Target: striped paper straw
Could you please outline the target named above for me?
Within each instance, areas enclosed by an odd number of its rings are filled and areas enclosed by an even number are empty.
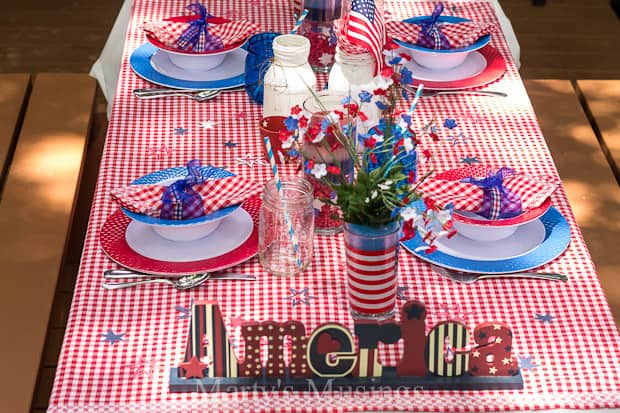
[[[412,114],[414,112],[418,102],[421,96],[422,92],[424,88],[424,86],[421,82],[417,88],[412,104],[409,111],[409,114]]]
[[[290,33],[291,34],[295,34],[301,25],[303,21],[306,17],[309,11],[307,10],[309,9],[304,9],[299,17],[295,23]]]
[[[299,247],[299,243],[296,235],[288,212],[285,208],[285,204],[283,202],[283,210],[285,221],[296,256],[296,264],[298,268],[302,267],[302,261]],[[263,137],[266,148],[274,176],[277,189],[281,200],[285,199],[281,181],[272,148],[268,137]]]

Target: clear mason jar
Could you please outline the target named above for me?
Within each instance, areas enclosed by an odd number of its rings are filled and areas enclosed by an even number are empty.
[[[259,244],[258,249],[260,263],[266,271],[272,274],[282,276],[291,276],[299,274],[306,270],[312,259],[313,253],[314,218],[312,204],[313,199],[311,183],[300,177],[283,177],[282,182],[283,198],[278,191],[275,179],[270,180],[264,187],[262,198],[263,202],[261,209],[259,223]]]
[[[312,95],[312,91],[316,90],[316,77],[308,62],[308,58],[310,50],[310,41],[303,36],[287,34],[278,36],[273,41],[273,48],[274,58],[273,62],[265,74],[264,81],[263,117],[274,116],[290,116],[290,108],[296,105],[301,106],[305,100]]]
[[[333,133],[328,133],[320,142],[314,143],[304,137],[302,153],[304,160],[304,168],[305,176],[313,188],[314,198],[315,230],[318,234],[329,235],[341,232],[343,223],[342,214],[339,207],[331,204],[337,201],[337,196],[325,180],[330,179],[335,183],[340,181],[336,175],[332,177],[328,175],[318,179],[309,168],[309,161],[316,164],[324,164],[328,167],[335,166],[339,168],[344,179],[349,180],[353,177],[354,164],[349,153]],[[304,109],[311,114],[308,127],[309,128],[316,124],[321,124],[332,110],[343,110],[342,105],[345,94],[333,94],[328,91],[317,93],[317,97],[309,97],[304,103]],[[353,131],[352,139],[356,139],[355,131]],[[348,122],[345,118],[342,123]]]
[[[341,9],[341,0],[305,0],[303,7],[308,10],[308,14],[304,20],[299,30],[299,34],[308,38],[311,44],[311,48],[309,58],[309,62],[313,70],[317,72],[328,72],[334,61],[336,42],[336,37],[333,27],[333,21],[340,17]]]

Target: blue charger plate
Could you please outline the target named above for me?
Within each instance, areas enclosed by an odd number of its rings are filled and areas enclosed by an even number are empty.
[[[422,51],[437,53],[445,53],[445,54],[477,50],[487,45],[490,41],[491,35],[488,34],[478,39],[476,42],[469,46],[463,48],[447,49],[439,49],[437,50],[419,46],[414,44],[404,42],[397,39],[393,39],[395,43],[405,48]],[[472,20],[455,16],[439,16],[438,21],[442,23],[454,23],[469,22]],[[403,20],[403,22],[413,24],[420,24],[429,19],[432,16],[421,16],[417,17],[414,17]]]
[[[456,257],[437,250],[426,255],[423,250],[429,245],[424,242],[419,234],[407,241],[402,242],[403,247],[420,259],[445,268],[466,272],[482,274],[492,274],[518,272],[528,270],[548,263],[563,253],[570,243],[570,231],[569,224],[556,208],[552,207],[543,215],[539,218],[545,227],[545,238],[540,245],[525,255],[509,259],[490,261],[480,261]]]
[[[123,213],[129,217],[137,221],[148,224],[178,226],[186,225],[216,220],[224,217],[230,214],[240,207],[240,205],[233,205],[216,211],[208,215],[186,220],[170,220],[157,218],[142,214],[135,213],[124,208],[122,208]],[[130,183],[133,185],[146,184],[156,184],[169,179],[181,179],[187,177],[187,167],[174,167],[167,169],[157,171],[139,178]],[[207,179],[219,179],[228,177],[236,175],[224,169],[207,165],[201,167],[203,176]]]
[[[142,78],[158,85],[167,87],[191,90],[220,89],[224,89],[243,86],[244,84],[245,73],[225,79],[210,81],[194,81],[177,79],[165,75],[155,70],[152,66],[150,61],[152,56],[158,49],[150,43],[145,43],[137,48],[132,54],[130,58],[130,64],[135,73]]]

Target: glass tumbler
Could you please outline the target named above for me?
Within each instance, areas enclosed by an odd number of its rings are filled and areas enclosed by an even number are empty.
[[[278,191],[275,179],[270,180],[264,187],[262,198],[263,202],[260,215],[259,226],[259,260],[265,271],[275,275],[284,276],[291,276],[299,274],[306,270],[311,261],[313,253],[314,220],[313,205],[313,192],[310,183],[301,177],[282,177],[282,184],[283,198]]]

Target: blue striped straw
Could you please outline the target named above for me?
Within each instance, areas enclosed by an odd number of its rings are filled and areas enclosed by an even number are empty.
[[[416,91],[411,107],[409,111],[409,114],[412,114],[414,112],[418,102],[421,96],[424,86],[423,84],[419,84]]]
[[[285,199],[281,181],[272,148],[268,137],[263,137],[264,142],[275,179],[276,186],[281,200]],[[296,264],[298,268],[302,267],[302,262],[298,240],[296,235],[289,215],[287,210],[283,208],[285,221],[296,256]],[[284,203],[282,207],[285,207]]]
[[[307,10],[309,9],[304,9],[295,23],[290,33],[291,34],[295,34],[301,25],[303,21],[306,17],[309,11]]]

